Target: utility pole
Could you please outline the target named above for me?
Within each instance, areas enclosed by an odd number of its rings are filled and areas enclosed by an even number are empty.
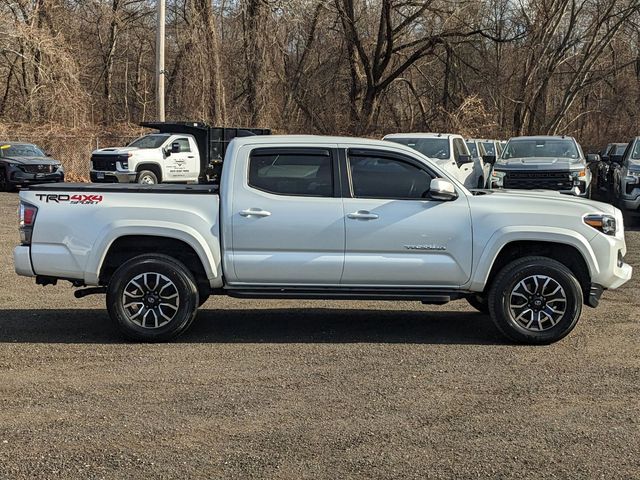
[[[156,100],[158,121],[165,122],[165,36],[166,0],[157,0],[157,26],[156,49]]]

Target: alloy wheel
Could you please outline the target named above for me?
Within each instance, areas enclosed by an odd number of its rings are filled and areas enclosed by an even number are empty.
[[[175,316],[180,306],[180,297],[179,292],[174,282],[164,275],[154,272],[145,272],[136,276],[127,283],[122,296],[122,304],[127,318],[132,322],[144,328],[156,329],[168,324]]]
[[[561,285],[554,278],[544,275],[532,275],[523,279],[514,286],[509,297],[509,310],[514,322],[526,330],[537,332],[544,331],[554,327],[563,317],[567,309],[567,296]]]

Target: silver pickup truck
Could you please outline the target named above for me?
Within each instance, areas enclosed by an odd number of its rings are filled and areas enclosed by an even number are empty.
[[[619,287],[631,277],[631,267],[623,261],[626,250],[621,212],[612,206],[551,192],[541,193],[468,190],[460,181],[416,150],[396,143],[352,138],[304,136],[254,136],[231,141],[223,165],[220,188],[206,185],[79,185],[37,186],[20,192],[20,220],[21,244],[13,251],[16,271],[44,285],[67,279],[77,290],[76,296],[105,292],[109,315],[129,338],[147,341],[165,341],[187,330],[200,306],[211,294],[250,298],[408,300],[439,304],[465,298],[478,310],[489,313],[501,331],[515,341],[537,344],[556,341],[568,334],[578,321],[584,304],[595,308],[604,290]]]
[[[587,161],[580,146],[574,138],[566,136],[529,136],[511,138],[494,165],[489,184],[490,188],[521,189],[537,189],[552,190],[583,197],[591,198],[591,172],[587,165]]]

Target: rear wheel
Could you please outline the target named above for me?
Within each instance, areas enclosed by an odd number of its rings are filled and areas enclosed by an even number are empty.
[[[514,261],[504,267],[496,277],[491,287],[488,299],[488,304],[491,316],[498,329],[505,335],[516,342],[531,344],[548,344],[562,339],[574,328],[580,316],[583,302],[583,294],[580,284],[572,271],[558,261],[545,257],[530,256]]]
[[[176,337],[185,331],[194,320],[200,301],[195,279],[192,274],[182,263],[171,257],[164,255],[140,255],[126,262],[113,274],[108,286],[106,299],[109,315],[126,337],[136,341],[155,342],[166,341]]]
[[[143,170],[138,173],[137,182],[139,184],[147,184],[151,185],[156,184],[158,183],[158,179],[156,174],[152,171],[148,170]]]

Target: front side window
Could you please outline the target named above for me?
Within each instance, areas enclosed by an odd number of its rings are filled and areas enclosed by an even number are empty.
[[[445,138],[387,138],[388,141],[408,146],[430,158],[439,159],[446,159],[450,158],[449,140]]]
[[[483,145],[487,155],[496,155],[496,151],[495,146],[493,142],[483,142],[482,145]]]
[[[169,135],[161,134],[150,134],[137,139],[127,146],[144,149],[153,149],[161,147],[169,137]]]
[[[474,142],[466,142],[467,146],[468,147],[470,152],[473,157],[477,157],[478,155],[478,151],[476,147],[476,143]]]
[[[274,194],[297,196],[333,197],[333,171],[332,158],[325,150],[317,153],[289,153],[284,151],[280,153],[274,151],[267,154],[252,154],[249,165],[249,175],[248,182],[251,187]]]
[[[353,194],[355,198],[402,199],[415,199],[422,200],[428,197],[432,175],[425,170],[405,161],[373,155],[350,155],[348,160]]]
[[[179,144],[180,148],[179,152],[191,152],[189,141],[187,138],[179,138],[174,141]]]
[[[565,158],[576,159],[581,157],[574,141],[569,139],[514,139],[509,141],[501,158],[507,159],[516,158],[556,158]]]
[[[454,149],[455,159],[458,165],[463,165],[461,164],[472,162],[470,152],[466,144],[463,140],[459,138],[455,138],[453,141],[454,145]]]

